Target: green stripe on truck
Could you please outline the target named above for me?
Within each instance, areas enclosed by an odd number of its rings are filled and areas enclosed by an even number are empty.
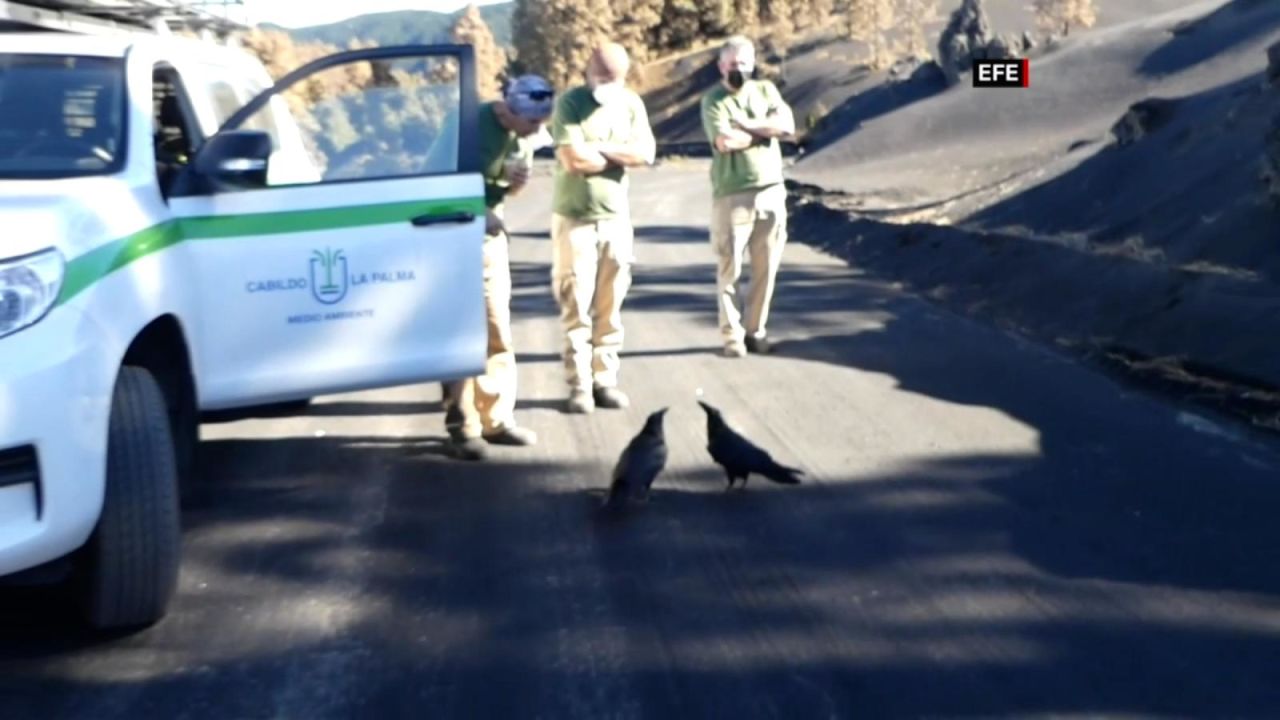
[[[190,240],[210,240],[361,227],[407,222],[422,215],[444,215],[465,212],[483,216],[486,207],[483,197],[431,201],[415,201],[311,210],[273,212],[223,217],[215,216],[175,219],[150,227],[87,252],[69,261],[56,305],[64,304],[112,273],[143,257]]]

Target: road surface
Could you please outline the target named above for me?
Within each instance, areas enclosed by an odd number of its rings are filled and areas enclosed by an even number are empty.
[[[513,262],[523,421],[543,436],[535,449],[500,449],[486,465],[459,464],[443,456],[439,387],[428,385],[320,399],[305,416],[212,423],[203,428],[206,477],[187,515],[181,593],[164,623],[128,638],[96,638],[61,625],[57,597],[41,591],[6,592],[0,605],[0,718],[222,718],[493,717],[510,718],[769,717],[788,718],[1030,715],[1280,716],[1280,464],[1277,446],[1124,387],[1097,372],[901,293],[797,242],[789,246],[775,308],[776,357],[718,358],[704,165],[690,161],[640,173],[634,193],[641,259],[625,314],[628,331],[624,381],[637,406],[584,418],[563,415],[559,327],[550,290],[545,180],[513,204]],[[671,458],[650,505],[621,523],[601,523],[593,514],[614,459],[650,410],[666,405]],[[723,478],[706,456],[703,418],[694,401],[698,387],[744,432],[810,475],[807,485],[782,489],[754,479],[746,492],[725,494]]]

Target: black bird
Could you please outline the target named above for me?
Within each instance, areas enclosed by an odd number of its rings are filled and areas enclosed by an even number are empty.
[[[604,507],[617,509],[629,501],[646,502],[651,485],[664,468],[668,457],[668,450],[664,440],[663,427],[664,416],[668,409],[664,408],[650,415],[640,433],[632,439],[621,455],[613,471],[612,482]]]
[[[801,484],[798,476],[804,474],[802,470],[781,465],[774,460],[769,453],[756,445],[729,427],[720,410],[704,402],[699,401],[707,416],[708,451],[715,462],[724,468],[731,490],[740,478],[744,488],[751,474],[760,475],[776,483],[791,485]]]

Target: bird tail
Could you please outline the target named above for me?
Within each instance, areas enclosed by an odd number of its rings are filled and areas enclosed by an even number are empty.
[[[595,520],[606,525],[611,525],[622,521],[627,514],[627,507],[623,498],[618,494],[610,493],[602,503],[595,510]]]
[[[801,484],[799,477],[804,475],[804,471],[800,469],[785,466],[775,463],[774,466],[763,475],[773,482],[780,484],[791,485],[796,485]]]
[[[626,499],[625,494],[621,487],[615,486],[611,487],[601,505],[601,510],[616,512],[624,508]]]
[[[600,510],[604,512],[613,513],[621,513],[629,509],[633,499],[632,494],[626,484],[621,482],[615,481],[610,487],[604,500],[601,505]]]

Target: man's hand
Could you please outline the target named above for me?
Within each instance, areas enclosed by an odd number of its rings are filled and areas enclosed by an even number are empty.
[[[592,144],[571,144],[561,146],[557,151],[557,156],[563,168],[570,173],[582,175],[592,175],[604,171],[608,166],[608,161]]]
[[[486,219],[485,234],[488,236],[494,236],[506,233],[505,224],[491,209],[486,211]]]
[[[793,134],[795,130],[794,123],[791,119],[790,113],[783,113],[775,111],[765,118],[760,120],[744,119],[735,118],[732,122],[733,127],[757,138],[766,139],[773,139]]]
[[[652,148],[644,146],[638,142],[629,144],[598,144],[594,147],[606,160],[615,165],[623,167],[632,167],[650,164],[653,160]]]
[[[723,153],[726,152],[735,152],[747,149],[755,144],[755,136],[736,128],[729,128],[721,131],[715,141],[716,149]]]
[[[518,193],[528,184],[531,174],[529,168],[522,163],[509,163],[506,168],[506,178],[509,184],[509,193],[514,194]]]

